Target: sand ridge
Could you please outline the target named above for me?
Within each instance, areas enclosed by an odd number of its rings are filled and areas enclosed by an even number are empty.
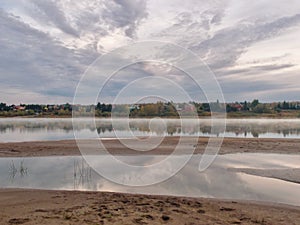
[[[240,153],[247,152],[258,153],[300,154],[300,139],[280,139],[246,138],[224,138],[219,154]],[[60,141],[42,141],[28,142],[6,143],[0,143],[0,157],[20,157],[43,156],[49,156],[80,155],[80,151],[79,151],[75,140],[62,140]],[[118,140],[102,140],[102,142],[110,153],[111,154],[123,155],[140,154],[140,155],[147,154],[171,154],[178,143],[180,137],[166,137],[158,147],[150,151],[137,151],[127,148]],[[200,154],[204,152],[208,142],[208,138],[202,137],[198,139],[198,143],[194,144],[193,140],[188,137],[182,137],[182,148],[180,153],[184,154],[186,149],[196,148],[194,154]],[[83,140],[83,144],[87,146],[90,150],[90,153],[103,154],[107,152],[95,148],[91,140]],[[138,143],[134,140],[132,140],[133,146]]]

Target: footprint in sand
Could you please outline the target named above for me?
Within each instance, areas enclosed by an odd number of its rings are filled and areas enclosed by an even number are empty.
[[[14,218],[12,219],[11,219],[7,222],[10,224],[23,224],[30,221],[29,220],[28,218]]]

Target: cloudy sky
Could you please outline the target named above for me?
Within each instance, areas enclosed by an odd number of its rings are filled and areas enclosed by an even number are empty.
[[[240,101],[258,98],[263,101],[300,100],[300,30],[300,5],[299,0],[284,1],[280,0],[214,0],[210,1],[198,0],[172,0],[168,1],[150,0],[34,0],[0,0],[0,101],[11,103],[55,103],[72,102],[76,87],[83,74],[98,57],[118,48],[139,41],[149,40],[170,42],[192,51],[212,70],[221,86],[226,101]],[[187,82],[180,70],[153,63],[140,63],[125,69],[107,85],[107,95],[100,101],[110,101],[126,83],[126,74],[131,74],[130,82],[134,78],[160,75],[169,78],[184,88]],[[161,83],[151,79],[146,82],[159,91]],[[188,88],[198,88],[193,85],[188,85]]]

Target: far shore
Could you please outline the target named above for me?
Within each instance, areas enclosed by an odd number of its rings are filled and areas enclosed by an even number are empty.
[[[226,113],[226,118],[229,119],[300,119],[300,115],[298,111],[291,113],[272,114],[262,113],[244,113],[238,112]],[[6,116],[0,115],[0,118],[50,118],[54,119],[65,118],[63,119],[69,118],[73,118],[72,114],[65,115],[61,115],[47,114],[45,115],[42,114],[38,115],[16,115]],[[152,116],[145,116],[141,117],[129,117],[130,119],[150,119],[154,117]],[[213,118],[209,115],[205,114],[206,115],[198,115],[199,120],[200,119],[209,119]],[[95,116],[96,119],[111,119],[111,118],[110,114],[109,116]],[[176,116],[171,116],[166,117],[160,117],[163,119],[180,119],[180,117]],[[80,117],[76,116],[76,118],[90,118],[94,116],[92,115],[87,115],[89,116],[84,116]],[[192,117],[190,118],[194,119],[196,118]],[[124,118],[128,118],[128,117],[124,117]],[[217,117],[217,115],[214,116]],[[189,117],[184,117],[187,118]]]
[[[300,154],[300,139],[248,138],[224,138],[219,154],[248,153],[266,153],[289,154]],[[48,156],[64,156],[79,155],[81,154],[75,140],[63,140],[59,141],[42,141],[24,142],[4,143],[0,143],[0,157],[25,157]],[[172,153],[179,140],[181,140],[181,145],[182,147],[178,154],[185,154],[187,149],[195,148],[194,154],[201,154],[205,151],[209,138],[205,137],[198,138],[198,143],[194,144],[194,139],[190,137],[166,137],[159,146],[149,151],[135,151],[124,146],[120,140],[114,139],[104,139],[102,142],[110,154],[123,155],[155,155],[168,155]],[[104,154],[106,151],[95,148],[94,142],[98,142],[100,140],[81,140],[82,145],[88,147],[90,154]],[[128,139],[127,142],[133,145],[138,145],[136,141]]]

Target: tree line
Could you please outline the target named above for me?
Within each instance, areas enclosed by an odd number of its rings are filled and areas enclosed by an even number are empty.
[[[128,115],[133,118],[138,117],[169,117],[190,116],[196,115],[201,116],[210,116],[211,111],[216,112],[226,110],[229,116],[250,116],[261,115],[261,114],[273,116],[288,115],[296,115],[295,111],[300,118],[300,102],[289,102],[285,101],[281,102],[265,103],[261,103],[258,99],[254,99],[252,102],[247,101],[228,103],[221,103],[218,101],[210,103],[199,103],[195,102],[183,103],[164,102],[135,104],[122,104],[116,105],[101,103],[99,102],[95,105],[72,105],[68,103],[62,104],[27,104],[11,105],[4,103],[0,103],[0,116],[4,117],[19,116],[33,116],[56,117],[70,117],[73,110],[80,116],[95,115],[98,117],[110,117],[112,113],[117,116],[121,117],[123,116],[127,117]]]

